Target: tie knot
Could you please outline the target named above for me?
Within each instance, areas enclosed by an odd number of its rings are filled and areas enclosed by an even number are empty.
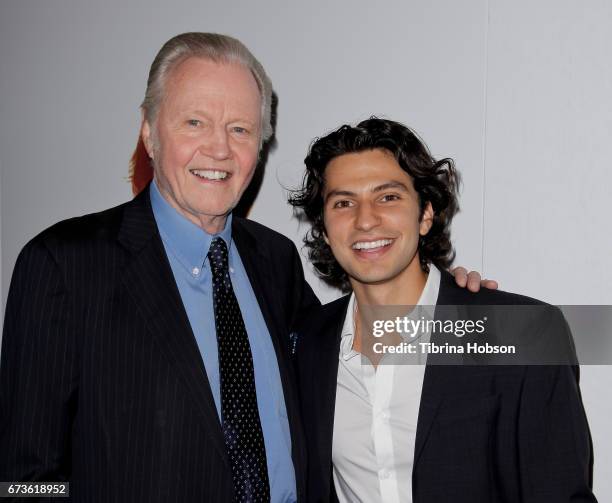
[[[222,238],[218,237],[213,239],[208,254],[209,260],[213,273],[219,272],[223,273],[228,270],[228,252],[226,243]]]

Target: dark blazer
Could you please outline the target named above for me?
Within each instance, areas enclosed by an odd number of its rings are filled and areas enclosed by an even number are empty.
[[[148,189],[130,202],[104,212],[64,221],[44,231],[25,246],[16,263],[6,308],[0,376],[0,481],[69,481],[72,501],[98,502],[223,502],[233,500],[232,478],[221,428],[205,369],[156,226],[149,199]],[[291,240],[255,222],[234,217],[232,235],[260,305],[276,351],[291,432],[293,457],[299,500],[303,499],[305,484],[305,449],[291,359],[293,326],[301,310],[319,303],[304,278],[300,258]]]
[[[429,365],[429,359],[424,378],[417,428],[412,480],[414,503],[552,503],[596,501],[591,491],[592,456],[590,436],[579,392],[577,367],[566,365],[533,366],[501,365]],[[332,478],[332,441],[340,340],[349,297],[345,297],[311,311],[300,326],[296,357],[303,416],[308,448],[308,500],[314,502],[337,501]],[[532,299],[499,291],[483,289],[476,295],[458,287],[449,273],[443,272],[437,305],[521,305],[538,303]]]

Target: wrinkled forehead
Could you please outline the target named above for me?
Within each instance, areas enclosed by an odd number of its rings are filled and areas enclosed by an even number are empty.
[[[185,106],[198,104],[198,100],[205,101],[215,99],[226,108],[241,109],[247,114],[261,116],[262,97],[258,84],[251,71],[241,63],[230,61],[216,62],[208,59],[196,57],[189,57],[174,66],[168,73],[163,91],[162,104],[180,105]]]

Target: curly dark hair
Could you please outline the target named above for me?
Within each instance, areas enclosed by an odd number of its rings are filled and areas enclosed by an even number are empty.
[[[419,199],[421,215],[429,201],[435,213],[432,226],[428,234],[420,238],[418,248],[421,268],[427,272],[429,262],[443,269],[448,268],[456,256],[450,238],[450,225],[453,217],[458,211],[458,187],[461,179],[452,159],[447,158],[437,161],[432,156],[427,147],[410,128],[398,122],[372,117],[355,126],[345,125],[325,136],[314,140],[305,159],[306,170],[301,187],[290,192],[289,202],[301,220],[306,220],[311,226],[304,239],[309,258],[319,276],[328,284],[347,293],[351,288],[347,274],[339,265],[324,238],[325,232],[323,213],[324,207],[323,193],[325,182],[325,169],[331,160],[341,155],[375,149],[385,149],[393,155],[402,169],[411,177]]]

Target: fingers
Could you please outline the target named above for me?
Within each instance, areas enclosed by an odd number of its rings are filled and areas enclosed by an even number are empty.
[[[481,282],[481,287],[484,287],[490,289],[498,289],[498,282],[494,280],[487,279],[483,279]]]
[[[453,275],[455,279],[457,285],[463,288],[465,288],[467,284],[468,278],[467,270],[463,267],[456,267],[450,271]]]
[[[481,274],[475,271],[471,271],[467,276],[467,288],[472,292],[479,292],[481,285]]]
[[[467,287],[470,291],[474,292],[478,292],[480,289],[482,287],[490,289],[498,289],[498,282],[494,280],[486,279],[481,279],[480,273],[475,271],[471,271],[468,275],[467,283]]]
[[[480,273],[476,271],[470,271],[469,274],[464,267],[459,266],[450,271],[454,277],[457,285],[463,288],[466,288],[475,293],[479,291],[481,287],[492,289],[498,289],[498,281],[487,279],[481,279]]]

